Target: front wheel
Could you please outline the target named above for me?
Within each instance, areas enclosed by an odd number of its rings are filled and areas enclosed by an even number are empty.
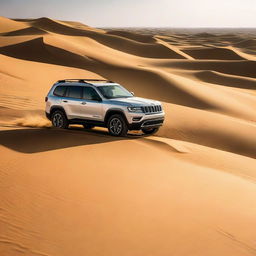
[[[155,127],[157,128],[143,128],[142,130],[144,134],[155,134],[159,129],[159,127]]]
[[[68,119],[67,119],[65,114],[62,112],[64,111],[56,110],[51,116],[52,125],[57,128],[61,128],[65,129],[68,128],[69,122],[68,124]]]
[[[128,131],[128,128],[124,118],[120,115],[118,114],[114,114],[116,115],[113,115],[109,118],[107,126],[110,134],[114,136],[126,136]]]

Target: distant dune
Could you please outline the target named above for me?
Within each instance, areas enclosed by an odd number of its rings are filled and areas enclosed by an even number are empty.
[[[116,256],[125,255],[142,256],[151,255],[164,256],[168,255],[187,256],[243,256],[256,255],[255,237],[256,201],[256,35],[253,31],[225,30],[153,29],[105,29],[93,28],[79,22],[54,20],[46,17],[35,19],[11,19],[0,17],[0,182],[0,256],[37,255],[58,256],[83,255]],[[44,117],[44,98],[52,84],[61,78],[103,78],[118,82],[137,95],[162,101],[166,114],[166,121],[156,136],[143,136],[134,132],[125,138],[116,138],[109,136],[105,129],[96,128],[91,131],[84,131],[79,125],[62,131],[51,128],[51,123]]]
[[[230,60],[242,60],[243,58],[239,55],[232,51],[228,49],[222,48],[209,48],[203,47],[205,48],[198,48],[189,50],[185,50],[183,51],[196,59],[203,59]]]
[[[0,33],[9,32],[17,30],[26,28],[28,26],[22,22],[17,22],[13,20],[12,20],[4,17],[0,17]]]

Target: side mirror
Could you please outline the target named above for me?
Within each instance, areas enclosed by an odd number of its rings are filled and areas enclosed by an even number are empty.
[[[134,92],[131,91],[130,93],[134,96],[135,95]]]

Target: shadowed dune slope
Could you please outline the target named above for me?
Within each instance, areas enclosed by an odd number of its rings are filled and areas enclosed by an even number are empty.
[[[156,39],[153,37],[148,35],[144,35],[136,33],[128,32],[129,31],[115,30],[111,30],[106,33],[108,34],[115,35],[123,37],[136,41],[144,43],[152,43],[156,42]]]
[[[202,48],[200,49],[196,49],[186,50],[182,50],[186,53],[196,59],[207,59],[226,60],[242,60],[243,58],[231,50],[230,49],[220,48]]]
[[[240,48],[247,48],[251,49],[256,50],[256,39],[248,39],[246,40],[245,40],[235,43],[234,46]]]
[[[246,89],[256,90],[256,79],[245,77],[230,75],[221,73],[214,71],[198,71],[193,73],[195,76],[202,81],[208,82],[209,83],[218,84],[231,87]]]
[[[85,57],[80,56],[67,51],[44,43],[43,37],[38,38],[34,39],[20,43],[3,47],[0,48],[0,53],[5,54],[5,55],[22,59],[54,64],[64,65],[72,67],[83,67],[86,62],[91,61]]]
[[[160,61],[150,60],[149,59],[148,64],[164,68],[169,68],[181,70],[183,69],[186,70],[209,70],[216,71],[222,73],[234,75],[247,77],[256,78],[256,73],[255,71],[256,67],[256,63],[255,61],[245,60],[229,60],[231,61],[223,60],[197,60],[193,61],[189,60],[184,61],[182,60],[162,60]]]
[[[201,32],[203,33],[198,33],[192,36],[200,39],[204,38],[208,38],[206,39],[210,38],[214,38],[212,37],[216,38],[216,35],[212,34],[213,33]]]
[[[42,35],[47,34],[47,32],[41,29],[40,29],[33,27],[30,27],[22,29],[9,32],[2,34],[2,36],[18,36],[35,35]]]

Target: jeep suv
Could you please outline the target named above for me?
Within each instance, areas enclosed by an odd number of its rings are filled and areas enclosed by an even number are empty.
[[[46,115],[48,119],[52,121],[53,126],[59,128],[68,128],[69,124],[82,124],[86,129],[90,129],[96,126],[107,127],[111,135],[118,136],[125,136],[129,130],[141,130],[146,134],[152,134],[156,132],[163,123],[164,119],[164,112],[161,103],[157,101],[136,97],[130,92],[120,85],[111,81],[104,80],[82,79],[68,79],[64,80],[60,80],[54,84],[45,98],[46,104]]]

